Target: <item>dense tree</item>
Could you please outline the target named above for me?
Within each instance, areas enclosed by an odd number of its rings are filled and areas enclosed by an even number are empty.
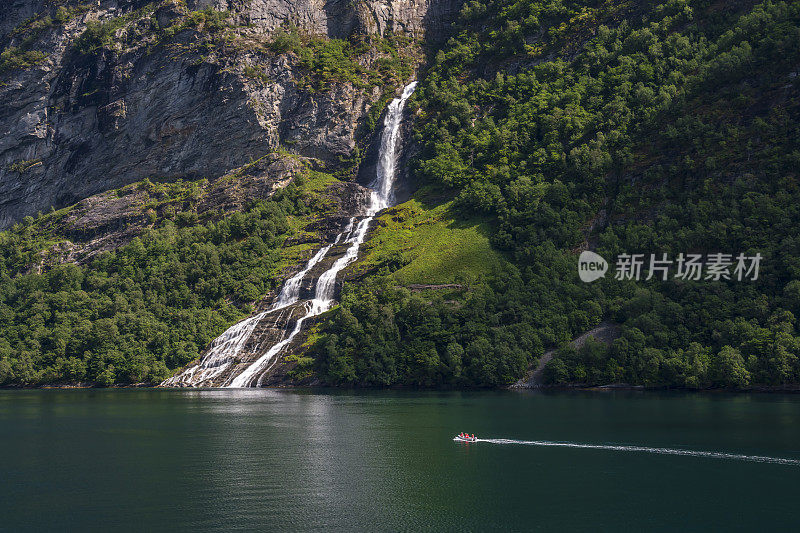
[[[542,0],[494,0],[467,2],[455,36],[435,55],[434,63],[410,104],[416,113],[415,141],[421,149],[413,169],[423,182],[455,197],[466,219],[478,213],[493,225],[493,242],[515,266],[478,283],[464,296],[464,307],[452,308],[434,299],[422,314],[415,298],[385,289],[377,299],[390,308],[400,334],[374,355],[407,361],[393,382],[420,385],[438,382],[477,385],[507,384],[547,348],[556,348],[607,318],[622,325],[622,336],[609,346],[589,342],[579,350],[561,349],[546,370],[550,383],[626,383],[697,388],[796,384],[800,378],[795,314],[800,310],[800,242],[796,230],[800,221],[800,190],[798,186],[800,87],[796,59],[800,53],[800,6],[795,2],[736,3],[722,9],[707,0],[671,0],[663,3]],[[588,286],[577,279],[575,251],[590,246],[607,259],[623,253],[742,253],[764,257],[758,280],[616,280],[609,276]],[[330,352],[356,361],[368,356],[379,320],[356,300],[344,299],[343,306],[366,333],[363,342],[332,326],[338,337],[322,337]],[[460,372],[444,372],[443,361],[454,360],[458,352]],[[332,358],[320,357],[323,375]],[[363,384],[377,384],[356,372]]]
[[[116,383],[157,383],[199,355],[200,351],[229,325],[252,311],[250,303],[276,287],[282,247],[289,230],[289,216],[310,214],[304,202],[302,178],[268,200],[253,203],[246,211],[218,220],[196,223],[196,212],[158,221],[158,225],[114,251],[101,254],[85,265],[60,264],[40,274],[28,272],[28,266],[52,236],[45,231],[59,215],[45,216],[38,221],[30,220],[0,235],[0,384],[36,385],[44,383],[79,382],[109,385]]]

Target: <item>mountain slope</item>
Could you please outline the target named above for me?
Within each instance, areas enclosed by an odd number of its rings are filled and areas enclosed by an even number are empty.
[[[621,338],[608,345],[596,342],[562,350],[546,367],[548,383],[607,384],[621,382],[654,386],[709,387],[788,386],[800,381],[800,340],[797,336],[798,294],[798,180],[800,77],[800,7],[789,2],[559,2],[523,1],[470,2],[463,11],[458,35],[440,51],[419,90],[415,132],[417,180],[455,198],[464,220],[480,213],[491,227],[491,243],[509,259],[510,266],[473,285],[457,305],[450,304],[451,295],[426,298],[391,288],[391,281],[356,286],[315,346],[318,366],[328,381],[342,384],[501,385],[522,374],[548,348],[562,346],[607,318],[621,325]],[[762,255],[759,279],[646,280],[648,264],[640,281],[613,278],[614,259],[625,253],[676,259],[682,254]],[[577,279],[578,251],[592,249],[611,262],[611,274],[590,285]]]
[[[413,24],[402,22],[402,6],[391,4],[397,25],[337,11],[328,20],[351,20],[354,35],[344,41],[331,25],[323,31],[297,3],[299,19],[283,18],[281,3],[225,3],[231,14],[175,3],[127,20],[114,32],[84,29],[75,47],[89,50],[70,68],[99,73],[107,61],[127,73],[159,65],[179,71],[207,70],[210,89],[195,112],[157,112],[216,128],[217,149],[205,150],[200,129],[175,127],[144,151],[133,150],[130,170],[104,178],[108,171],[62,181],[63,157],[100,158],[118,168],[98,144],[84,153],[67,144],[37,161],[36,150],[58,146],[46,137],[11,135],[6,180],[23,199],[23,187],[51,192],[30,198],[78,197],[148,177],[153,179],[17,225],[0,236],[0,383],[157,381],[197,357],[212,338],[238,319],[268,303],[270,292],[321,245],[361,189],[349,180],[368,178],[382,106],[424,58],[418,38],[429,52],[411,110],[402,176],[409,200],[381,214],[358,262],[345,272],[340,306],[320,317],[307,337],[286,350],[270,382],[350,386],[497,387],[515,382],[549,350],[557,350],[543,372],[547,384],[627,384],[698,388],[796,387],[800,381],[800,337],[796,336],[800,299],[799,197],[800,7],[791,2],[491,0],[466,3],[448,41],[424,20],[453,12],[450,4],[433,5]],[[679,254],[762,256],[758,279],[674,279]],[[624,254],[667,255],[673,269],[669,279],[637,279],[614,279],[616,259]],[[70,76],[68,121],[101,107],[79,88],[96,76]],[[611,263],[606,277],[587,284],[578,278],[578,255],[593,250]],[[134,28],[157,22],[159,9],[169,9],[182,29],[141,38]],[[11,56],[14,81],[41,60],[30,43]],[[569,342],[604,322],[620,335],[571,348]],[[6,224],[34,207],[18,199]],[[105,121],[127,136],[126,115]],[[27,90],[16,81],[12,100],[18,106]],[[103,81],[101,94],[113,94],[113,83]],[[410,36],[385,32],[407,25]],[[235,195],[221,178],[248,192]],[[113,132],[108,149],[122,149]]]

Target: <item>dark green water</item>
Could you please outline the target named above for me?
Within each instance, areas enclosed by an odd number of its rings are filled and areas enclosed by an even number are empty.
[[[275,391],[53,390],[49,391],[0,391],[0,529],[251,530],[638,530],[795,530],[800,466],[719,458],[666,455],[635,451],[599,450],[480,442],[468,445],[452,442],[453,435],[464,429],[483,437],[657,447],[800,459],[800,396],[607,393],[320,393]]]

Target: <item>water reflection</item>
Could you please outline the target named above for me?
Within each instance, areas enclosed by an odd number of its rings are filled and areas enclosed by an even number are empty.
[[[475,433],[480,437],[644,446],[800,458],[800,398],[793,396],[599,393],[559,394],[371,392],[246,390],[0,391],[0,471],[5,481],[0,487],[0,523],[12,530],[28,527],[77,529],[101,522],[109,527],[192,529],[526,529],[534,522],[547,529],[579,528],[588,523],[614,529],[633,523],[669,529],[687,523],[716,528],[792,524],[797,467],[586,448],[566,448],[453,443],[451,438],[460,431]]]

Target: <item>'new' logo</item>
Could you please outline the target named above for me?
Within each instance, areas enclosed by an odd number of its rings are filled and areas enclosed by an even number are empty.
[[[584,282],[592,282],[604,276],[608,269],[608,264],[603,257],[591,251],[582,251],[579,257],[578,266],[578,272],[580,279]]]

